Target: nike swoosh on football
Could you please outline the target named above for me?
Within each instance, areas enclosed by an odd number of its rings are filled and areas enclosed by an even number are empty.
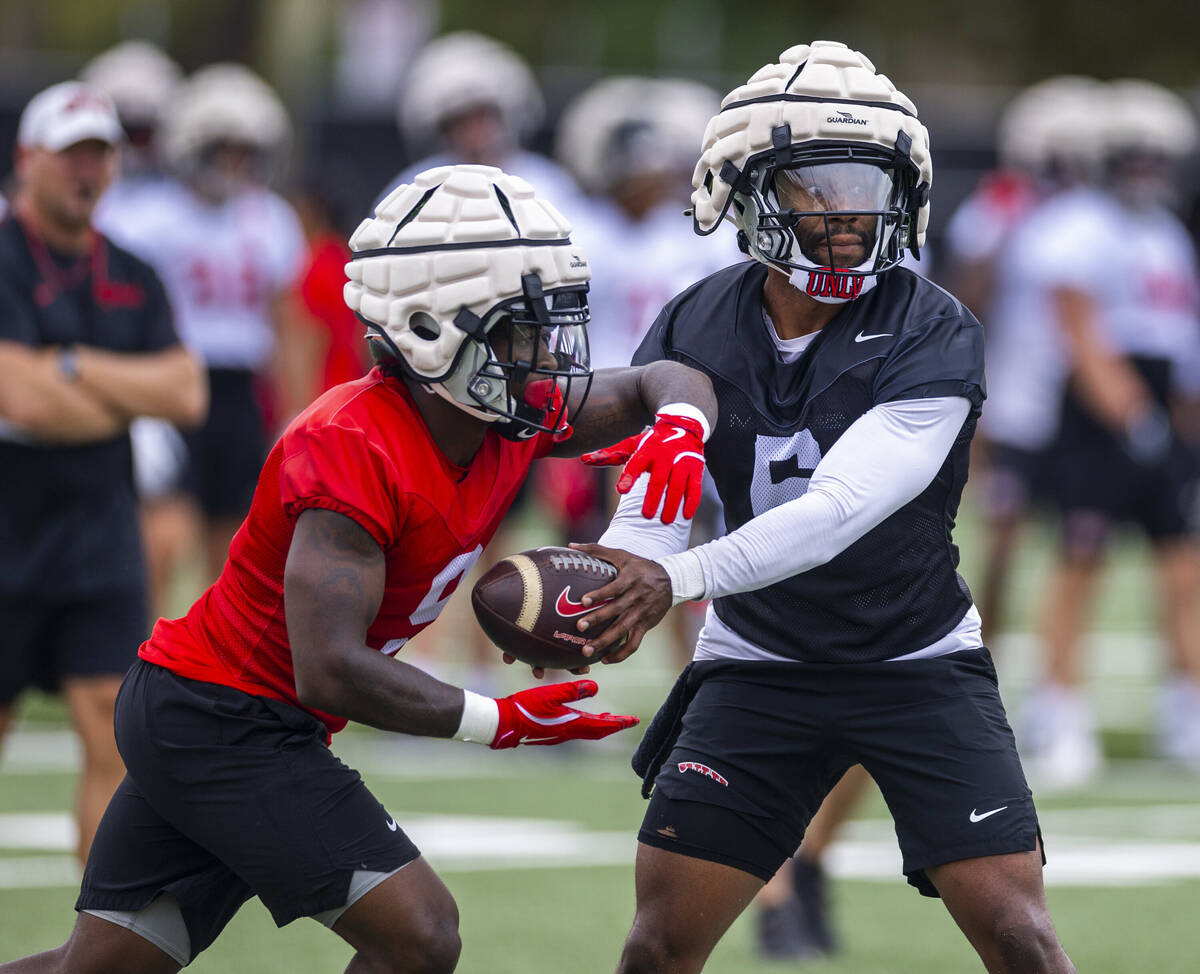
[[[883,337],[892,337],[892,333],[881,333],[868,335],[861,331],[855,336],[854,341],[857,343]]]
[[[569,597],[570,586],[566,586],[557,598],[555,609],[560,616],[568,618],[581,615],[592,611],[602,605],[607,604],[607,600],[586,607],[580,602],[572,601]]]
[[[970,822],[973,823],[977,823],[1006,809],[1008,806],[1003,806],[981,814],[977,814],[977,810],[973,809],[969,816]]]

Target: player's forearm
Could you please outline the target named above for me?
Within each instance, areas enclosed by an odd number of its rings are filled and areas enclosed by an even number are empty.
[[[79,384],[126,417],[149,416],[165,419],[181,426],[196,426],[203,422],[208,406],[208,388],[203,366],[196,357],[180,346],[153,353],[124,353],[80,345],[76,350]]]
[[[921,493],[936,476],[956,440],[969,411],[969,403],[960,396],[877,407],[856,421],[829,450],[814,472],[808,493],[761,513],[725,537],[682,553],[658,558],[671,578],[674,601],[717,597],[761,588],[826,563]]]
[[[463,708],[463,690],[442,682],[414,666],[393,659],[366,646],[338,655],[340,662],[330,667],[317,679],[305,684],[300,700],[304,705],[379,729],[411,735],[448,738],[454,735],[460,724]],[[301,687],[299,671],[297,677],[298,693]]]
[[[675,403],[687,403],[699,409],[712,429],[717,415],[717,405],[710,381],[706,375],[679,363],[662,361],[645,366],[600,370],[595,375],[589,397],[577,421],[573,419],[574,435],[556,446],[552,452],[556,456],[574,456],[611,445],[638,432],[653,421],[654,415],[662,406]]]
[[[648,413],[652,416],[665,406],[675,403],[688,403],[699,409],[704,415],[710,431],[716,427],[718,408],[711,381],[706,374],[677,362],[669,361],[658,361],[645,366],[638,374],[639,393]]]
[[[1151,400],[1144,384],[1136,372],[1125,360],[1110,349],[1099,332],[1094,307],[1090,298],[1080,292],[1064,289],[1055,293],[1054,298],[1062,332],[1070,357],[1073,382],[1076,394],[1097,419],[1115,431],[1121,432],[1133,425],[1151,407]]]
[[[128,428],[128,419],[99,398],[62,374],[52,351],[35,349],[19,343],[0,341],[0,418],[34,441],[69,444],[99,441],[119,435]]]

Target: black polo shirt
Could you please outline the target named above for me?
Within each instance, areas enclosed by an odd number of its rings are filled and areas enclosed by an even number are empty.
[[[969,445],[984,396],[982,328],[968,310],[948,293],[902,267],[883,273],[874,289],[843,305],[795,363],[782,362],[763,315],[762,296],[767,269],[751,261],[717,272],[676,297],[662,311],[633,359],[635,366],[662,359],[681,361],[711,376],[720,413],[706,450],[708,466],[722,499],[728,531],[805,493],[816,464],[853,422],[878,403],[962,395],[971,403],[970,415],[935,479],[920,494],[827,563],[763,588],[715,599],[715,612],[727,626],[757,645],[785,657],[812,662],[856,663],[886,660],[925,648],[953,630],[971,606],[971,596],[957,572],[958,554],[951,535],[967,472]]]
[[[36,443],[6,424],[0,427],[0,596],[79,597],[126,590],[146,584],[136,509],[129,435],[78,445]],[[14,341],[35,347],[78,344],[131,353],[156,352],[179,344],[163,285],[150,267],[98,234],[91,256],[56,255],[12,217],[0,223],[0,341]]]

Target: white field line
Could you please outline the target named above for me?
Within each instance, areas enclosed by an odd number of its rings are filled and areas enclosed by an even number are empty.
[[[592,832],[568,821],[457,815],[394,815],[436,868],[444,872],[608,866],[632,867],[636,844],[633,829],[619,832]],[[1200,879],[1200,842],[1139,841],[1058,833],[1048,840],[1049,863],[1044,876],[1049,886],[1141,886]],[[0,815],[0,850],[39,850],[41,855],[0,857],[0,889],[77,886],[80,873],[68,851],[74,844],[74,826],[69,814],[57,812]],[[884,822],[854,822],[854,835],[874,834],[873,838],[852,838],[835,843],[830,852],[830,873],[839,878],[891,882],[901,882],[901,859],[894,838],[884,837]],[[1179,806],[1164,812],[1174,816],[1195,815],[1196,807]],[[1116,809],[1091,810],[1110,814]]]
[[[1145,632],[1096,632],[1088,637],[1088,683],[1102,726],[1152,729],[1155,701],[1154,694],[1162,664],[1161,640]],[[79,769],[79,745],[73,733],[65,729],[39,729],[19,727],[9,735],[0,754],[0,774],[31,774]],[[657,659],[638,655],[629,664],[597,668],[593,675],[601,684],[601,695],[588,703],[589,709],[618,711],[629,704],[629,694],[636,692],[643,719],[648,720],[653,712],[642,713],[647,687],[657,687],[664,698],[674,674]],[[1014,631],[1000,636],[993,649],[1011,716],[1017,717],[1021,700],[1037,679],[1039,651],[1035,635]],[[415,742],[390,735],[345,735],[336,740],[335,750],[348,752],[351,763],[364,751],[363,770],[388,775],[398,745],[420,747],[439,742]],[[457,753],[453,761],[421,760],[429,755],[417,755],[420,772],[406,769],[401,777],[466,777],[489,773],[504,774],[496,756],[453,745]],[[623,734],[585,745],[590,751],[613,752],[630,749]],[[507,667],[500,674],[518,686],[529,684]],[[445,667],[450,680],[469,675],[465,667]],[[370,757],[380,758],[378,769],[369,762]]]

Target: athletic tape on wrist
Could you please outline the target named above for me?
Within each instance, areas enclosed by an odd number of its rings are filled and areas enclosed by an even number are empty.
[[[464,699],[462,716],[459,727],[453,735],[454,739],[479,743],[490,746],[495,739],[498,730],[499,718],[499,708],[495,699],[483,696],[464,689]]]
[[[661,406],[656,413],[656,417],[680,416],[696,420],[701,425],[703,432],[702,440],[706,442],[711,434],[711,427],[703,411],[691,403],[677,402]]]

